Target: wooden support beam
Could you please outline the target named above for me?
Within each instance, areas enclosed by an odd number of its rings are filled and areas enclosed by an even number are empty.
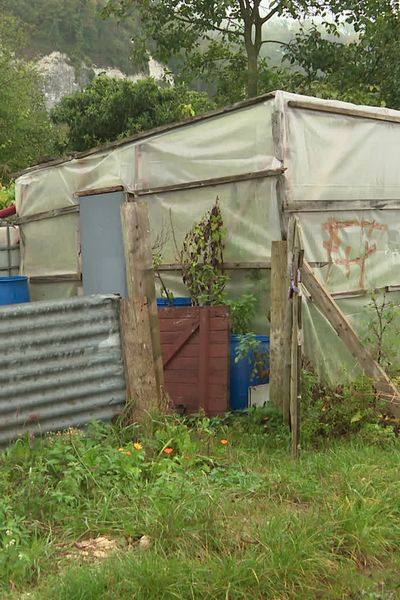
[[[285,322],[287,314],[288,302],[288,282],[286,277],[288,262],[287,241],[273,241],[271,255],[271,316],[270,320],[271,324],[270,331],[270,396],[271,400],[283,413],[289,405],[289,382],[285,376],[285,349],[286,345],[285,332]],[[284,419],[287,420],[287,414]]]
[[[154,366],[151,335],[149,321],[147,302],[142,300],[135,300],[131,298],[123,298],[120,305],[120,325],[125,377],[127,392],[127,405],[125,413],[128,422],[142,421],[147,413],[158,406],[158,392],[154,370]]]
[[[311,296],[313,302],[328,320],[339,336],[344,342],[368,377],[374,380],[376,390],[379,396],[387,402],[387,407],[394,416],[400,417],[400,395],[398,390],[382,368],[374,359],[369,351],[361,341],[358,335],[325,286],[316,276],[308,262],[304,261],[302,274],[303,278],[303,283]]]
[[[291,322],[290,351],[290,420],[292,439],[292,457],[297,460],[300,455],[300,419],[301,397],[301,371],[302,349],[302,299],[300,286],[304,252],[302,239],[301,228],[297,218],[292,218],[289,227],[289,259],[291,271],[290,274],[290,301],[292,317]]]
[[[145,305],[148,309],[144,312],[140,307],[140,318],[136,316],[136,323],[142,320],[140,327],[142,332],[147,328],[149,332],[152,357],[151,366],[146,356],[142,357],[140,353],[135,357],[136,361],[141,361],[151,375],[155,380],[156,397],[154,401],[160,405],[163,396],[164,382],[158,315],[152,254],[150,236],[150,230],[147,207],[144,203],[136,202],[121,204],[121,215],[125,252],[128,296],[133,302],[134,309]],[[147,402],[148,407],[153,403],[153,399],[145,395],[136,402]],[[153,393],[154,388],[152,384],[148,389],[148,394]],[[144,339],[148,337],[143,333]]]

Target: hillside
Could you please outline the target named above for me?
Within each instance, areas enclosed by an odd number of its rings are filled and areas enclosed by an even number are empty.
[[[143,70],[143,65],[134,65],[130,60],[131,41],[135,34],[135,25],[132,18],[120,24],[113,18],[103,19],[100,14],[105,2],[101,0],[34,0],[0,0],[0,9],[1,15],[8,15],[19,18],[21,22],[21,27],[26,27],[28,42],[24,50],[25,56],[31,59],[38,59],[55,51],[66,54],[76,66],[83,64],[117,68],[127,74],[132,74]]]

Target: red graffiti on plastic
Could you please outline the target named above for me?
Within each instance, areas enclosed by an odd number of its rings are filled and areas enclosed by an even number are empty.
[[[329,233],[329,239],[323,242],[324,248],[328,251],[329,261],[337,265],[345,265],[347,278],[350,278],[352,265],[357,265],[360,269],[360,278],[359,282],[360,288],[365,289],[365,276],[366,262],[369,257],[377,251],[377,247],[376,242],[364,241],[364,251],[360,256],[351,258],[352,248],[350,245],[343,248],[344,243],[339,234],[344,230],[353,227],[359,227],[363,236],[371,237],[375,231],[387,231],[389,226],[379,223],[374,220],[363,220],[355,219],[351,220],[339,221],[332,217],[322,226]],[[344,257],[333,257],[334,254],[338,254],[342,248],[344,251]]]

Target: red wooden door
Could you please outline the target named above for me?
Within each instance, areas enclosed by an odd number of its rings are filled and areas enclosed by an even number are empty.
[[[229,309],[224,306],[211,307],[184,307],[159,308],[160,333],[166,388],[176,409],[184,413],[191,413],[203,410],[210,416],[222,414],[228,410],[230,337],[229,318]]]

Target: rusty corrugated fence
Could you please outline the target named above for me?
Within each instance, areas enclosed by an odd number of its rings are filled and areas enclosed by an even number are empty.
[[[83,425],[95,419],[108,420],[120,412],[125,401],[126,392],[120,340],[118,296],[89,296],[54,301],[38,302],[0,307],[0,446],[4,445],[29,431],[35,433],[59,430],[67,427]]]

